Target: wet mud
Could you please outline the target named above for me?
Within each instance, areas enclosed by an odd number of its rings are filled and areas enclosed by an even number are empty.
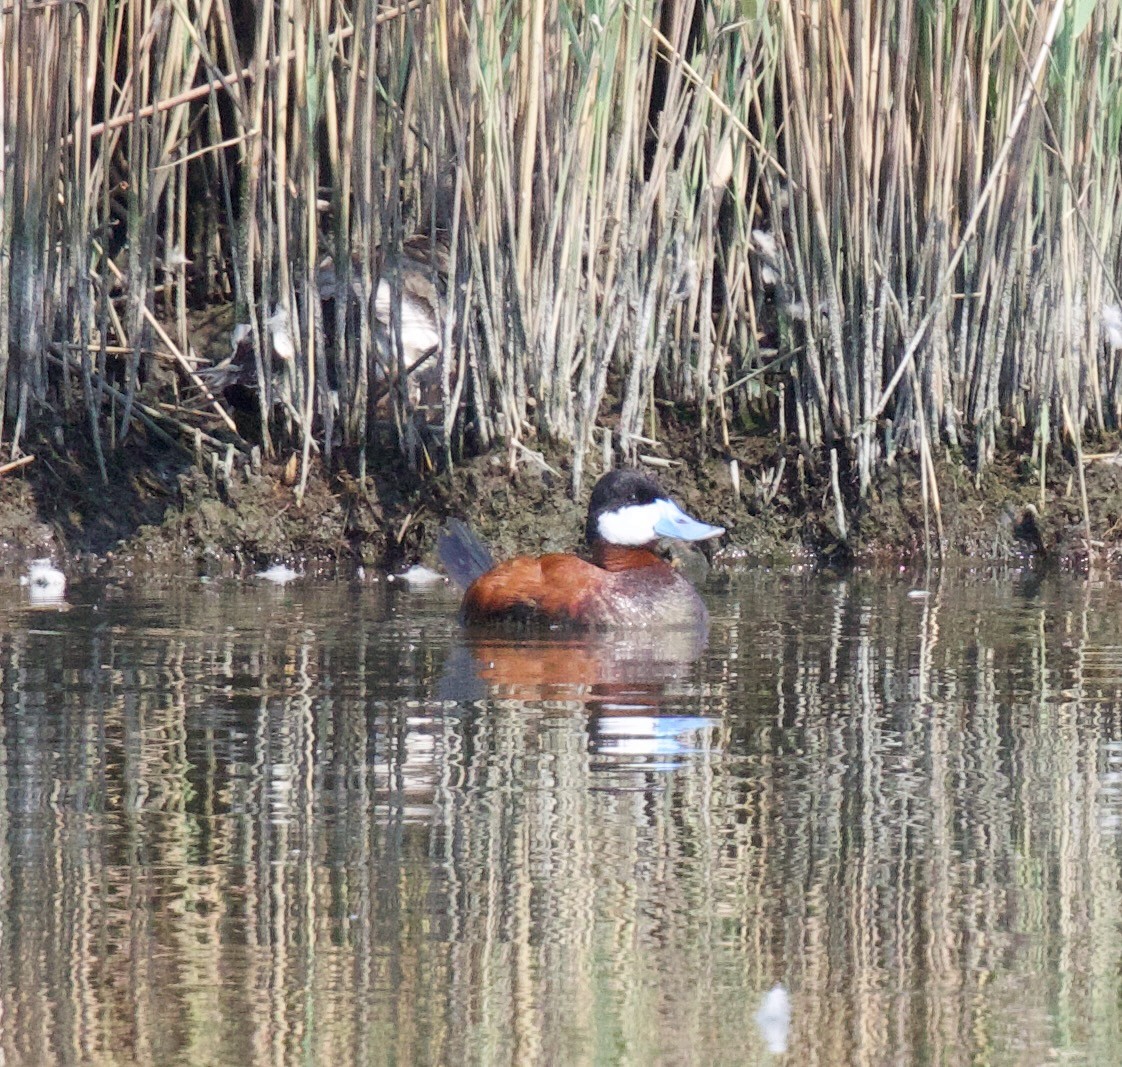
[[[434,564],[435,536],[448,515],[466,518],[499,558],[520,552],[568,550],[580,543],[588,493],[600,470],[589,468],[579,500],[570,498],[570,472],[563,454],[511,463],[507,453],[468,458],[450,472],[418,474],[391,450],[370,465],[373,474],[360,483],[342,459],[331,472],[314,462],[302,502],[297,501],[292,455],[254,466],[239,460],[227,474],[220,464],[200,465],[184,450],[136,434],[107,456],[107,482],[103,482],[91,449],[59,447],[47,436],[28,445],[36,461],[0,477],[0,565],[13,566],[40,555],[120,579],[152,571],[206,575],[244,575],[282,561],[305,573],[350,576],[358,569],[392,571],[419,562]],[[942,538],[933,505],[925,510],[918,463],[902,460],[882,473],[863,500],[843,462],[841,477],[845,530],[840,529],[828,458],[781,448],[772,437],[738,441],[734,454],[683,459],[697,443],[671,440],[650,470],[687,510],[728,530],[711,551],[717,566],[819,564],[833,567],[937,559],[1005,562],[1033,560],[1076,570],[1094,567],[1122,572],[1122,461],[1115,442],[1095,442],[1097,458],[1084,464],[1093,558],[1089,557],[1075,457],[1051,453],[1043,500],[1037,472],[1012,450],[977,479],[966,462],[943,457],[936,467]],[[730,458],[739,461],[739,495],[735,488]]]

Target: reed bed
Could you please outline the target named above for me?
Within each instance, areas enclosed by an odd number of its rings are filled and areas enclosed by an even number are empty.
[[[696,420],[700,444],[735,459],[740,436],[765,428],[786,443],[831,452],[837,496],[866,492],[879,467],[905,452],[920,456],[925,498],[939,517],[933,453],[945,448],[983,470],[1003,447],[1030,447],[1042,481],[1049,448],[1080,449],[1083,434],[1117,430],[1122,413],[1119,259],[1122,4],[901,5],[624,0],[606,5],[274,0],[15,2],[0,15],[0,376],[0,444],[18,457],[34,425],[89,435],[102,465],[143,411],[174,439],[298,457],[300,493],[315,456],[366,473],[393,441],[422,469],[453,462],[464,450],[506,446],[513,460],[545,441],[570,449],[574,489],[601,447],[631,460],[658,438],[665,410]],[[196,349],[192,315],[222,302],[235,308],[227,353]],[[410,348],[408,296],[422,277],[438,342],[421,353]],[[233,409],[231,379],[251,397],[249,420]]]

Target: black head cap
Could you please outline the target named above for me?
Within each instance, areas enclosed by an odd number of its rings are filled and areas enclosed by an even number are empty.
[[[611,471],[601,477],[594,487],[590,499],[585,534],[586,543],[590,546],[601,540],[598,523],[600,516],[625,506],[650,504],[666,495],[653,478],[633,469],[620,469]]]

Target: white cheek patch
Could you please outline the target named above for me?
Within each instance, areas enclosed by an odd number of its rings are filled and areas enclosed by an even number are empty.
[[[602,514],[598,519],[598,527],[601,538],[609,543],[627,547],[645,545],[659,538],[654,529],[656,522],[665,515],[665,505],[663,501],[656,501],[648,504],[627,506]]]

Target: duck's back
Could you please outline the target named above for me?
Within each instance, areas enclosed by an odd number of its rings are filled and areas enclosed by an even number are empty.
[[[585,627],[667,627],[704,625],[708,615],[694,587],[663,560],[651,554],[641,565],[610,571],[571,554],[553,554],[540,557],[517,557],[496,566],[475,580],[466,591],[462,612],[467,623],[513,622],[529,625],[551,625]]]

